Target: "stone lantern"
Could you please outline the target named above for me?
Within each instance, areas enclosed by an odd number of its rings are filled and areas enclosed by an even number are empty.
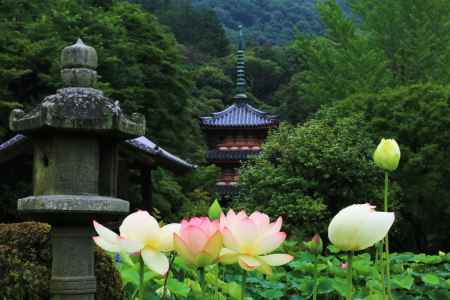
[[[97,55],[95,49],[86,45],[79,39],[74,45],[64,48],[61,54],[61,77],[66,87],[47,97],[38,106],[28,113],[21,110],[13,110],[10,116],[10,126],[11,130],[25,134],[31,139],[33,146],[33,195],[18,200],[18,212],[26,218],[50,223],[52,227],[51,239],[52,245],[51,299],[95,300],[96,282],[94,271],[94,244],[91,238],[94,234],[92,220],[106,221],[125,214],[129,211],[129,202],[117,198],[118,154],[118,144],[124,140],[143,135],[145,131],[145,118],[139,114],[134,114],[128,117],[123,113],[118,103],[106,98],[101,91],[93,88],[97,78]]]

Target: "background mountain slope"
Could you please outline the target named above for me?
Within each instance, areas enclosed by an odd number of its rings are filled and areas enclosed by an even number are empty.
[[[192,0],[192,5],[205,7],[213,9],[229,34],[233,37],[239,25],[242,24],[246,29],[246,35],[259,44],[285,44],[292,40],[295,30],[308,33],[319,34],[323,32],[323,26],[320,20],[319,13],[315,6],[315,0],[209,0]]]

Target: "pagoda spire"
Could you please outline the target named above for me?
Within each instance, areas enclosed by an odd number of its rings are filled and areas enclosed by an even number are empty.
[[[246,90],[246,86],[245,63],[245,41],[244,41],[242,25],[239,25],[239,40],[238,49],[236,55],[237,59],[236,70],[236,88],[237,92],[234,98],[237,103],[242,103],[247,99]]]

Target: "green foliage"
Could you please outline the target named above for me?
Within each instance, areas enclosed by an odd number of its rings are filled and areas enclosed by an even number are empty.
[[[150,11],[156,15],[161,23],[169,27],[175,36],[178,42],[186,46],[187,56],[191,62],[203,62],[213,57],[221,57],[226,56],[229,52],[229,42],[226,37],[225,32],[216,15],[211,9],[197,7],[193,7],[190,1],[181,0],[175,1],[134,0],[129,2],[141,3],[142,7]]]
[[[450,0],[435,0],[418,2],[410,0],[390,0],[381,2],[348,0],[350,11],[346,11],[334,0],[318,1],[318,9],[326,28],[323,36],[309,37],[299,35],[291,46],[301,55],[305,64],[301,70],[297,70],[297,74],[291,77],[289,84],[280,89],[277,96],[281,114],[293,123],[302,122],[313,112],[319,109],[321,105],[337,102],[351,95],[359,93],[378,92],[386,88],[408,84],[425,82],[448,83],[450,76],[449,72],[450,52],[450,23],[448,19],[450,12]]]
[[[265,299],[312,299],[312,291],[316,288],[320,299],[338,300],[345,296],[347,291],[346,270],[341,267],[347,256],[339,253],[325,256],[312,254],[302,250],[302,246],[294,242],[285,242],[285,249],[296,258],[288,265],[274,268],[274,272],[272,276],[267,277],[255,272],[249,272],[247,279],[247,299],[260,300]],[[395,299],[405,299],[438,300],[447,299],[450,295],[449,289],[450,269],[450,254],[429,255],[406,252],[391,254],[392,286]],[[167,282],[168,291],[166,299],[231,299],[240,300],[241,291],[240,287],[241,271],[237,266],[212,265],[206,268],[205,284],[200,286],[199,282],[198,271],[186,265],[183,260],[177,257],[172,264],[172,269]],[[354,282],[356,290],[355,294],[358,298],[366,300],[382,299],[379,267],[373,257],[368,253],[363,253],[353,257]],[[133,267],[122,261],[116,264],[121,274],[125,289],[126,300],[132,300],[138,285],[138,266],[136,258],[131,258],[135,261]],[[146,269],[145,276],[145,283],[150,299],[161,299],[162,289],[164,282],[163,278]]]
[[[59,57],[62,48],[75,42],[78,37],[83,38],[86,43],[96,48],[99,58],[98,72],[101,77],[98,85],[111,99],[120,101],[125,112],[139,112],[145,115],[147,122],[147,135],[154,141],[173,153],[189,160],[203,161],[204,157],[203,149],[204,145],[197,119],[199,115],[209,112],[220,104],[191,96],[192,81],[179,46],[171,33],[150,13],[143,10],[140,5],[128,3],[124,1],[60,1],[52,0],[41,3],[7,0],[0,3],[0,135],[1,141],[13,135],[7,129],[9,112],[14,108],[20,106],[29,111],[46,96],[54,93],[56,89],[61,87]],[[156,176],[156,201],[160,210],[172,215],[172,209],[180,207],[186,198],[186,194],[194,190],[193,183],[186,182],[182,183],[168,174]],[[29,189],[23,189],[24,184],[31,185],[28,172],[21,169],[15,177],[15,182],[4,179],[0,188],[2,202],[7,203],[1,211],[7,211],[8,219],[13,215],[10,211],[19,196],[29,195]],[[131,198],[140,202],[138,192],[133,190]]]
[[[334,123],[317,120],[313,120],[302,126],[294,127],[284,124],[278,130],[271,133],[263,147],[262,154],[248,162],[241,170],[240,186],[241,190],[239,197],[233,204],[237,207],[243,207],[249,210],[259,210],[274,216],[282,215],[285,221],[287,228],[304,236],[324,231],[329,217],[343,207],[352,203],[369,202],[376,203],[380,197],[377,193],[377,188],[381,182],[377,176],[377,170],[371,160],[371,152],[374,148],[374,144],[367,138],[364,131],[360,129],[362,120],[357,117],[340,118]]]
[[[210,165],[205,167],[201,167],[193,172],[189,181],[189,185],[185,187],[189,191],[185,200],[177,212],[178,220],[190,218],[196,216],[203,216],[208,214],[209,207],[213,200],[216,196],[214,190],[216,179],[219,175],[220,169],[214,165]]]
[[[23,222],[25,223],[4,224],[0,224],[0,285],[2,288],[0,291],[0,299],[9,299],[13,300],[17,299],[44,300],[49,299],[49,287],[51,271],[51,258],[50,227],[48,224],[32,222]],[[123,300],[122,283],[118,274],[110,257],[100,250],[97,250],[95,254],[95,273],[97,280],[97,292],[96,299],[107,300]]]
[[[394,75],[396,82],[403,84],[432,81],[442,83],[449,82],[449,68],[450,54],[448,50],[450,43],[450,24],[449,20],[450,10],[450,0],[442,0],[417,1],[409,0],[390,0],[374,3],[369,0],[349,0],[352,12],[362,20],[361,25],[363,31],[370,35],[375,47],[383,51],[389,63],[389,68]]]
[[[394,138],[398,141],[402,154],[398,171],[391,173],[392,181],[400,187],[401,192],[393,196],[397,206],[394,210],[396,214],[398,230],[403,233],[396,238],[397,245],[404,249],[418,249],[422,251],[436,251],[440,249],[448,249],[450,237],[447,222],[435,221],[450,219],[449,207],[450,191],[448,180],[450,173],[448,154],[450,134],[450,87],[432,84],[421,84],[393,89],[389,89],[380,93],[355,95],[318,114],[317,118],[327,122],[335,122],[353,115],[362,116],[363,120],[360,124],[358,130],[365,131],[367,135],[374,143],[378,143],[381,137]],[[372,152],[375,148],[369,148]]]
[[[283,44],[289,42],[292,38],[296,29],[310,33],[321,33],[323,29],[315,4],[315,0],[303,0],[299,1],[281,0],[245,0],[235,1],[213,0],[193,0],[192,3],[199,6],[213,8],[222,23],[231,36],[235,36],[239,25],[243,25],[249,33],[249,37],[253,40],[261,44]]]
[[[190,113],[194,106],[188,92],[191,85],[190,79],[182,65],[182,57],[175,40],[152,14],[144,12],[139,6],[119,1],[108,7],[94,6],[91,1],[47,1],[45,8],[38,5],[24,6],[17,6],[12,16],[2,9],[0,45],[0,64],[2,68],[0,76],[0,99],[19,102],[29,109],[61,85],[58,62],[60,50],[81,37],[89,44],[95,47],[99,55],[99,73],[102,77],[99,85],[113,100],[120,100],[125,110],[130,112],[139,111],[147,117],[148,135],[171,150],[177,149],[177,153],[195,153],[200,138],[197,122],[191,118]],[[21,15],[22,20],[17,20],[16,15]],[[185,136],[192,136],[191,143]],[[3,5],[10,5],[7,0]]]

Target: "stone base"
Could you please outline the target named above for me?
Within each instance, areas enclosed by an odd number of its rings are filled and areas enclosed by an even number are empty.
[[[129,212],[129,203],[124,200],[116,198],[92,195],[43,195],[41,196],[31,196],[24,198],[18,200],[18,211],[20,215],[26,219],[31,218],[38,221],[43,221],[52,224],[62,224],[66,225],[73,224],[85,224],[89,223],[94,219],[99,221],[106,220],[125,215]]]
[[[96,234],[91,226],[72,226],[64,227],[54,226],[51,233],[52,253],[52,273],[50,287],[51,300],[95,300],[96,280],[94,270],[94,244],[91,237]]]

